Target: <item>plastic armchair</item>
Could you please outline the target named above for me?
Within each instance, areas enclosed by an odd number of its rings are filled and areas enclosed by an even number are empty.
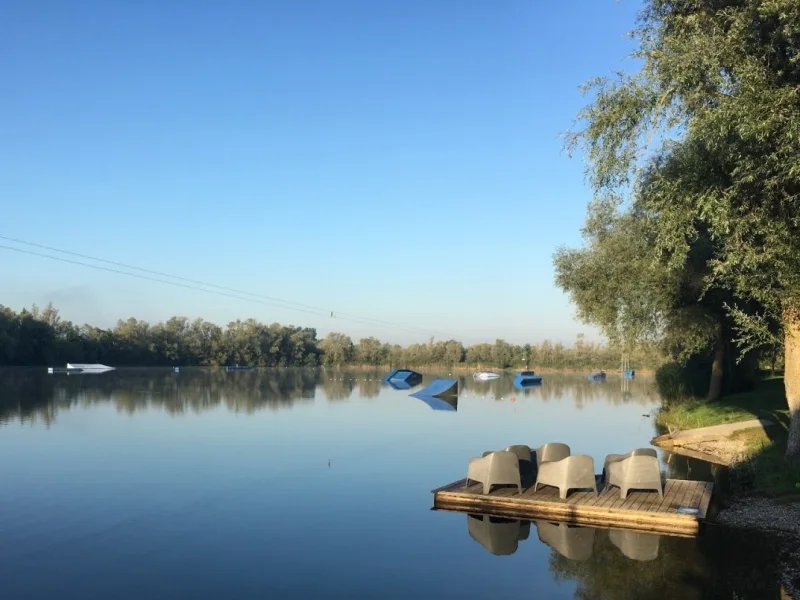
[[[609,463],[608,467],[606,487],[615,486],[620,488],[621,499],[625,499],[629,490],[654,490],[658,492],[660,498],[663,498],[663,490],[660,467],[658,459],[652,456],[634,455],[627,458]]]
[[[592,489],[597,495],[597,490],[593,458],[587,455],[573,455],[557,461],[543,462],[539,467],[534,488],[535,493],[540,485],[549,485],[559,489],[559,495],[562,500],[566,499],[569,489]]]
[[[471,480],[483,483],[483,493],[488,494],[492,485],[515,485],[522,494],[519,460],[516,454],[504,451],[496,451],[479,458],[472,458],[469,462],[466,484],[468,486]]]

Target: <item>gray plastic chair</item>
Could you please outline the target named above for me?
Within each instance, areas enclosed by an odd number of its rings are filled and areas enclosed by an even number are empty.
[[[532,463],[532,453],[530,447],[526,445],[511,445],[504,450],[516,454],[520,462],[526,461],[528,464]]]
[[[489,453],[483,457],[470,459],[466,481],[466,487],[473,481],[483,482],[483,493],[488,494],[492,485],[500,485],[505,484],[517,486],[519,493],[522,493],[519,459],[516,454],[504,451],[498,451]]]
[[[658,492],[660,498],[663,498],[663,490],[660,467],[658,459],[651,456],[635,455],[624,459],[615,461],[608,464],[607,476],[605,484],[606,489],[612,486],[620,487],[621,498],[625,499],[629,490],[654,490]]]
[[[608,534],[611,542],[628,558],[639,561],[649,561],[657,558],[659,551],[660,536],[653,534],[630,531],[631,530],[609,530]]]
[[[540,465],[534,487],[535,493],[540,485],[550,485],[559,489],[559,495],[562,500],[566,499],[569,489],[592,489],[597,495],[597,491],[593,458],[587,455],[577,455],[564,458],[558,461],[544,462]]]
[[[526,539],[530,528],[529,522],[526,522],[527,527],[523,527],[521,521],[492,517],[485,515],[475,515],[469,514],[467,518],[468,522],[468,531],[471,537],[491,553],[497,555],[511,555],[517,550],[519,540]]]
[[[602,475],[603,481],[606,481],[608,465],[612,462],[623,460],[631,456],[651,456],[657,458],[659,457],[655,449],[651,448],[639,448],[624,454],[608,454],[605,459]]]
[[[568,445],[561,443],[546,443],[535,450],[537,468],[544,462],[558,461],[570,456],[571,452]]]
[[[514,453],[518,458],[520,466],[520,471],[523,476],[528,473],[532,473],[532,450],[526,445],[512,445],[507,447],[504,451]],[[482,457],[485,457],[496,451],[491,450],[483,452]]]
[[[529,446],[525,445],[511,445],[506,448],[506,452],[511,452],[517,455],[519,461],[521,481],[523,488],[527,488],[533,485],[535,472],[532,452]]]
[[[564,523],[553,523],[542,521],[536,521],[536,524],[539,540],[570,560],[588,560],[592,555],[596,530],[592,528],[570,526]]]

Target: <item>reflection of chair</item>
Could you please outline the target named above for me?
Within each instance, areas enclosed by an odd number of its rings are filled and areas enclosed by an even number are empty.
[[[469,514],[467,518],[469,535],[494,555],[506,555],[513,554],[517,549],[519,540],[527,539],[530,527],[530,522],[498,518],[485,515],[475,515]]]
[[[586,455],[577,455],[550,462],[543,462],[539,467],[534,488],[534,493],[540,485],[550,485],[558,488],[560,499],[566,499],[569,489],[592,489],[597,494],[593,459]]]
[[[627,458],[615,461],[609,463],[605,485],[606,489],[611,486],[619,486],[621,498],[625,499],[629,490],[658,490],[659,497],[663,499],[663,493],[660,468],[658,459],[652,456],[634,455]]]
[[[609,530],[608,534],[611,542],[627,557],[634,560],[643,561],[655,560],[658,556],[659,550],[660,535],[637,532],[628,530]]]
[[[564,523],[557,524],[543,521],[536,521],[536,524],[539,540],[549,546],[560,554],[571,560],[586,560],[592,556],[596,529],[590,528],[570,526]]]
[[[604,482],[606,481],[607,475],[608,465],[612,462],[623,460],[631,456],[651,456],[657,458],[658,456],[656,450],[652,448],[639,448],[625,454],[608,454],[605,459],[602,476]]]
[[[546,443],[535,450],[537,467],[538,468],[543,462],[558,461],[570,456],[570,448],[568,445],[561,443]]]
[[[472,458],[469,462],[466,485],[469,485],[470,481],[477,481],[483,483],[483,493],[488,494],[492,485],[500,485],[505,484],[517,486],[519,493],[522,492],[519,462],[517,455],[513,453],[504,451],[491,452],[480,458]]]

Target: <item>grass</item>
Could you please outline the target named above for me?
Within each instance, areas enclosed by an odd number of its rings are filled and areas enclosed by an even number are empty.
[[[790,465],[783,459],[786,446],[787,430],[781,427],[775,427],[769,436],[764,429],[751,429],[738,432],[730,437],[734,439],[742,439],[745,445],[742,458],[730,467],[730,481],[732,494],[754,493],[794,501],[800,500],[800,467]]]
[[[770,419],[775,425],[766,429],[758,428],[736,432],[727,439],[742,441],[743,448],[741,456],[730,468],[730,490],[733,495],[754,494],[795,501],[800,497],[800,467],[788,464],[784,458],[788,433],[789,417],[782,377],[762,379],[752,391],[731,395],[713,402],[698,399],[668,404],[659,411],[656,422],[664,429],[689,429],[762,418]]]
[[[788,422],[788,409],[782,377],[762,379],[753,390],[727,396],[719,400],[711,402],[706,400],[694,399],[666,404],[658,413],[656,423],[666,429],[690,429],[743,421],[758,418],[766,418],[775,422]]]

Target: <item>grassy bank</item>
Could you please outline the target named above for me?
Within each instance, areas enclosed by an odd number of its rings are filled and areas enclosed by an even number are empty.
[[[657,422],[665,428],[691,429],[748,420],[756,418],[765,418],[775,421],[788,421],[788,408],[786,400],[783,379],[778,377],[761,380],[752,391],[729,395],[717,401],[711,402],[699,399],[692,399],[671,403],[662,408],[657,417]]]
[[[766,429],[757,428],[736,432],[728,440],[740,442],[741,451],[738,458],[730,467],[731,492],[735,495],[756,494],[800,500],[800,468],[785,463],[784,456],[788,434],[789,416],[782,377],[762,380],[752,391],[727,396],[717,401],[691,400],[667,404],[658,412],[657,423],[666,430],[684,430],[736,422],[759,418],[771,420],[775,425]]]

